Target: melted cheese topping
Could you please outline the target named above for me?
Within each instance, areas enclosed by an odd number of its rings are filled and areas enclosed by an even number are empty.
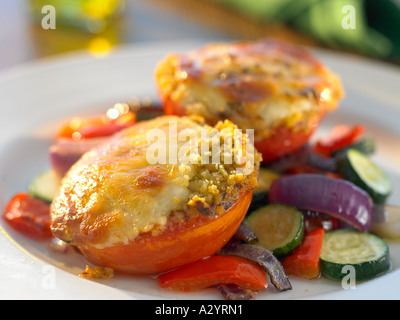
[[[269,130],[278,126],[296,127],[300,122],[305,130],[312,118],[336,109],[338,101],[343,95],[339,79],[303,48],[274,40],[264,39],[256,42],[215,43],[185,54],[170,54],[157,65],[155,72],[158,87],[163,99],[169,100],[185,109],[187,114],[204,116],[209,123],[215,123],[222,119],[229,119],[242,128],[254,128],[256,136],[268,136]]]
[[[190,218],[189,212],[217,216],[239,198],[240,192],[252,190],[256,187],[260,155],[254,151],[245,134],[240,134],[240,144],[234,143],[234,139],[229,139],[237,128],[230,121],[220,122],[214,128],[198,122],[203,119],[171,117],[166,116],[139,123],[119,133],[107,143],[86,153],[70,170],[64,178],[57,196],[51,205],[52,227],[53,233],[62,240],[78,245],[88,245],[102,248],[119,243],[125,244],[146,232],[156,233],[161,231],[166,224],[171,214],[181,214],[184,219]],[[149,132],[161,134],[156,138],[165,137],[166,148],[161,148],[162,144],[157,145]],[[243,161],[225,161],[229,155],[236,155],[241,150]],[[203,151],[212,149],[213,144],[221,146],[218,153]],[[159,160],[164,157],[168,160],[164,163],[154,163],[154,157]],[[218,161],[211,161],[215,154]],[[176,129],[177,135],[170,129]],[[189,138],[182,139],[187,134]]]

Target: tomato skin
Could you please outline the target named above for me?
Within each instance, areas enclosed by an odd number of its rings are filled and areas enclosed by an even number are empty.
[[[3,218],[11,227],[25,235],[37,238],[51,238],[52,234],[50,228],[50,205],[42,200],[25,193],[18,193],[11,198],[3,212]]]
[[[257,291],[268,287],[268,281],[265,271],[259,266],[245,259],[233,256],[210,256],[210,257],[190,263],[158,276],[158,280],[161,287],[184,292],[196,291],[220,284],[235,284],[240,287]]]
[[[131,112],[119,115],[116,119],[111,119],[104,115],[100,115],[88,118],[76,118],[72,119],[67,123],[62,126],[57,134],[56,138],[66,138],[76,140],[105,137],[109,136],[134,124],[136,120],[135,114]]]
[[[298,131],[282,126],[275,129],[273,133],[269,136],[263,139],[259,140],[255,140],[254,144],[257,150],[262,154],[263,158],[263,163],[268,163],[278,159],[283,156],[291,153],[296,151],[306,144],[309,140],[314,131],[315,127],[306,131],[302,129]]]
[[[171,99],[171,97],[167,96],[169,97],[164,97],[163,104],[162,102],[164,113],[167,115],[173,115],[182,116],[186,116],[187,114],[186,110],[178,103]]]
[[[253,194],[252,192],[248,192],[241,195],[239,199],[224,213],[216,219],[209,216],[200,215],[199,221],[188,220],[185,225],[180,225],[179,228],[172,228],[153,236],[150,232],[143,234],[126,244],[118,244],[100,249],[92,246],[78,246],[83,255],[94,264],[109,267],[117,271],[136,274],[157,274],[203,258],[214,254],[227,243],[237,230],[245,215],[251,202]]]

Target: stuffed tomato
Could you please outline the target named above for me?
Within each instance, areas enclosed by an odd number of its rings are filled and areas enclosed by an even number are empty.
[[[325,114],[335,110],[343,94],[339,78],[320,62],[309,52],[302,48],[291,44],[270,39],[264,39],[254,42],[215,43],[185,54],[171,54],[160,61],[155,70],[155,80],[166,114],[183,115],[201,115],[211,124],[228,118],[242,129],[254,129],[255,146],[262,155],[264,162],[269,162],[298,149],[307,142]]]
[[[253,190],[257,184],[258,169],[261,157],[255,150],[245,134],[240,135],[238,141],[229,138],[238,128],[229,121],[221,122],[213,127],[204,124],[201,118],[163,116],[149,121],[141,122],[115,135],[106,143],[86,153],[68,172],[64,178],[58,193],[51,205],[52,231],[55,236],[78,247],[85,257],[94,264],[112,268],[117,271],[141,274],[153,274],[165,271],[216,253],[233,235],[243,219],[251,202]],[[237,151],[241,154],[240,161],[234,155]],[[215,147],[208,152],[204,150],[211,145]],[[230,152],[233,157],[228,162]]]

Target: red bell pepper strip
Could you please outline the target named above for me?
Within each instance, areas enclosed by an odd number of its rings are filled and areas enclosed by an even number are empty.
[[[136,120],[135,114],[131,112],[128,112],[124,114],[119,114],[114,118],[110,118],[105,115],[99,115],[88,118],[74,118],[62,126],[57,134],[57,138],[67,138],[76,141],[83,139],[106,137],[111,135],[134,124]]]
[[[10,199],[3,212],[3,219],[12,227],[18,231],[28,236],[39,238],[48,238],[53,237],[50,228],[50,205],[42,200],[25,193],[19,193]]]
[[[349,146],[354,143],[358,141],[365,131],[365,127],[361,125],[358,125],[351,127],[343,125],[340,125],[333,128],[333,129],[329,135],[318,140],[315,145],[315,151],[319,154],[323,156],[330,157],[332,154],[334,152]]]
[[[323,240],[325,232],[325,228],[319,228],[311,231],[305,235],[302,242],[295,250],[291,255],[282,259],[281,263],[284,269],[288,275],[293,275],[311,279],[319,277],[320,271],[320,267],[319,258]]]
[[[341,174],[334,172],[325,172],[325,174],[324,172],[325,176],[332,178],[339,179],[343,179],[343,176]]]
[[[184,292],[196,291],[220,284],[234,284],[242,288],[248,289],[256,291],[267,288],[268,284],[267,276],[264,270],[259,266],[245,259],[233,256],[210,256],[210,257],[190,263],[166,273],[161,274],[158,278],[159,283],[161,287]]]

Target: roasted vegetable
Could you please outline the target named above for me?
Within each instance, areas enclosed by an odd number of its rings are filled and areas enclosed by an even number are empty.
[[[256,292],[252,290],[248,289],[242,288],[234,284],[221,284],[223,285],[218,285],[217,288],[224,298],[226,300],[250,300],[254,299]]]
[[[304,231],[304,218],[302,213],[292,206],[281,204],[269,204],[251,213],[246,220],[247,225],[254,231],[258,239],[258,244],[267,249],[272,251],[274,255],[281,257],[289,254],[302,242]]]
[[[206,258],[187,264],[162,274],[158,276],[158,280],[161,287],[184,292],[196,291],[213,286],[223,284],[234,284],[240,287],[256,291],[267,288],[268,282],[266,274],[260,266],[240,257],[230,256],[211,256]]]
[[[249,213],[259,208],[268,204],[268,191],[272,182],[281,176],[278,173],[268,169],[260,167],[259,172],[259,179],[258,177],[259,186],[255,189],[253,193],[253,197],[248,213]]]
[[[305,278],[312,279],[317,278],[320,274],[320,263],[319,261],[321,249],[325,231],[326,230],[322,228],[318,228],[306,234],[302,242],[290,256],[284,258],[281,262],[287,274],[292,275],[299,276]]]
[[[245,221],[242,221],[242,222],[237,230],[234,235],[235,238],[239,240],[241,240],[248,243],[253,242],[258,240],[257,236],[253,230],[249,227]]]
[[[249,260],[261,266],[269,275],[273,284],[278,291],[283,291],[292,289],[290,282],[279,260],[275,257],[271,251],[257,245],[247,244],[229,243],[222,248],[219,252],[220,255],[232,255],[244,258]]]
[[[136,118],[135,113],[131,112],[126,104],[117,104],[112,108],[108,109],[106,113],[90,117],[74,117],[61,126],[58,131],[56,137],[57,139],[62,138],[71,139],[75,141],[87,139],[111,136],[115,133],[132,125],[136,122]]]
[[[49,154],[51,166],[53,170],[59,177],[63,177],[73,164],[77,162],[84,153],[98,146],[103,143],[104,143],[109,139],[106,137],[97,138],[85,139],[77,141],[70,139],[62,138],[64,139],[58,139],[49,149]]]
[[[3,214],[3,218],[11,227],[25,235],[35,238],[51,238],[52,234],[50,228],[50,211],[49,204],[43,200],[26,193],[18,193],[12,197],[4,209]]]
[[[349,149],[338,157],[339,170],[343,177],[357,185],[361,188],[368,192],[375,203],[380,204],[384,203],[391,192],[392,188],[390,180],[382,170],[363,153],[355,149]]]
[[[333,153],[334,156],[340,155],[340,153],[344,152],[351,148],[351,149],[355,149],[367,155],[372,155],[375,151],[375,142],[373,138],[369,136],[367,136],[360,139],[360,140]]]
[[[41,199],[47,202],[47,203],[51,203],[58,189],[61,180],[60,176],[56,174],[54,170],[49,170],[42,173],[35,178],[32,182],[29,187],[29,193],[36,197]]]
[[[301,210],[310,210],[329,214],[342,220],[363,231],[369,230],[372,221],[373,213],[372,201],[366,192],[351,182],[341,179],[332,178],[317,174],[300,174],[296,175],[282,177],[274,181],[271,186],[269,193],[269,203],[275,203],[277,202],[292,205]]]
[[[336,280],[341,280],[346,274],[344,267],[352,266],[354,269],[355,280],[367,280],[375,277],[389,270],[390,268],[390,262],[389,249],[387,245],[381,238],[369,233],[352,230],[341,229],[333,231],[327,232],[324,238],[320,257],[321,263],[321,272],[325,277]]]
[[[351,127],[343,125],[339,125],[334,127],[332,131],[326,136],[318,140],[315,145],[315,151],[320,154],[327,157],[331,157],[334,153],[359,141],[364,133],[365,131],[365,127],[361,125],[356,125]]]

